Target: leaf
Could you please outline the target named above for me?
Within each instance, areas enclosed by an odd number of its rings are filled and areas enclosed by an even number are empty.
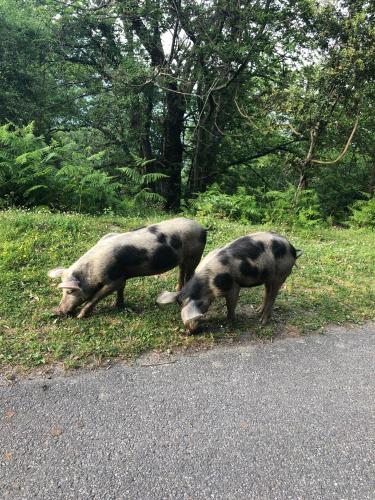
[[[165,174],[161,173],[147,173],[149,174],[144,174],[142,177],[144,185],[145,184],[147,184],[155,182],[164,178],[168,178],[169,176]]]
[[[125,177],[126,177],[132,180],[138,184],[141,184],[142,182],[142,175],[137,172],[136,170],[129,167],[118,167],[118,169],[116,169],[125,175]]]
[[[48,186],[44,185],[36,185],[29,188],[25,191],[25,195],[27,195],[31,193],[40,189],[49,189]]]

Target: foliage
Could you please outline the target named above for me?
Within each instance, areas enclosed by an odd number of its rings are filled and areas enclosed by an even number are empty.
[[[315,226],[322,222],[322,216],[316,192],[310,189],[299,190],[291,185],[286,191],[272,191],[265,193],[265,199],[267,203],[265,205],[265,220],[268,222],[274,222],[278,224],[285,223],[292,225],[297,225],[310,227]]]
[[[82,150],[82,143],[78,144],[70,134],[59,134],[48,146],[43,137],[35,137],[32,124],[20,128],[10,124],[0,127],[0,196],[3,206],[16,205],[26,206],[45,205],[55,209],[92,213],[97,213],[104,210],[120,211],[129,210],[132,203],[151,202],[160,202],[161,196],[151,192],[149,187],[144,185],[164,177],[157,173],[141,174],[130,168],[119,169],[127,176],[126,185],[118,181],[104,170],[106,151],[93,152],[90,145]],[[139,159],[139,165],[143,165]]]
[[[157,193],[152,191],[150,186],[160,180],[169,177],[164,174],[156,172],[147,172],[147,167],[155,161],[153,160],[144,160],[132,154],[134,166],[132,167],[127,166],[125,167],[120,167],[117,169],[130,183],[127,193],[131,195],[133,203],[137,206],[144,204],[147,205],[148,210],[152,205],[158,206],[162,206],[162,204],[165,200],[164,197]]]
[[[69,265],[78,258],[106,232],[125,231],[158,221],[161,217],[129,218],[110,216],[95,217],[79,214],[65,214],[43,211],[8,210],[0,213],[0,270],[2,282],[2,292],[0,306],[0,365],[28,368],[53,363],[62,363],[67,367],[104,363],[112,358],[132,358],[147,349],[187,348],[211,345],[229,338],[258,337],[269,339],[281,332],[297,334],[319,329],[328,323],[352,321],[359,322],[374,318],[373,235],[361,229],[313,228],[300,228],[286,229],[273,224],[272,228],[286,235],[295,246],[305,251],[277,299],[275,312],[270,325],[261,329],[254,309],[260,302],[263,291],[258,287],[241,290],[237,321],[234,328],[225,324],[222,300],[215,302],[206,317],[199,335],[187,337],[182,334],[180,314],[178,307],[165,307],[162,315],[154,300],[162,290],[175,288],[177,277],[177,270],[162,275],[156,280],[154,276],[129,280],[125,292],[128,309],[120,312],[113,309],[114,296],[99,303],[93,315],[82,321],[72,318],[53,318],[50,313],[60,299],[61,291],[47,278],[47,271],[55,267]],[[249,232],[266,229],[271,226],[252,226],[208,216],[204,223],[209,227],[207,247],[205,253]]]
[[[247,194],[243,188],[238,188],[236,193],[229,195],[221,192],[218,186],[214,184],[211,188],[204,193],[200,193],[192,203],[192,207],[198,216],[210,216],[225,217],[232,220],[238,220],[244,222],[258,223],[262,221],[264,214],[264,210],[260,207],[256,196]]]
[[[316,192],[312,190],[305,190],[301,191],[292,186],[284,191],[271,191],[265,192],[257,191],[253,194],[247,194],[245,188],[238,188],[236,193],[229,195],[221,192],[219,186],[215,185],[206,192],[199,195],[192,205],[197,214],[202,216],[213,215],[243,222],[287,224],[291,226],[296,225],[310,227],[322,223],[323,219]]]
[[[265,212],[265,191],[288,192],[289,184],[316,191],[323,217],[342,222],[348,216],[349,208],[364,192],[371,193],[374,187],[375,143],[375,123],[373,105],[375,93],[374,10],[369,0],[330,2],[299,0],[292,2],[220,0],[216,2],[155,0],[127,1],[37,0],[0,0],[0,126],[10,122],[22,127],[34,122],[34,134],[39,141],[23,160],[28,167],[18,169],[28,177],[23,190],[18,180],[17,193],[0,185],[1,192],[17,204],[33,205],[40,202],[59,207],[92,212],[105,209],[114,211],[139,210],[152,199],[175,211],[216,183],[225,195],[235,195],[235,200],[221,199],[220,203],[231,217],[258,220],[258,205]],[[46,178],[58,196],[55,202],[48,200]],[[50,179],[50,168],[64,170],[59,178]],[[74,152],[56,150],[67,147],[65,141],[71,141]],[[135,157],[147,162],[147,169],[136,164]],[[213,191],[206,195],[215,206]],[[58,155],[60,159],[46,159],[50,153]],[[305,212],[307,220],[317,219]]]
[[[357,200],[350,208],[352,213],[350,217],[350,221],[353,226],[366,227],[370,228],[375,229],[375,197],[370,197],[366,200]]]
[[[51,147],[46,144],[42,137],[36,137],[33,132],[33,124],[18,128],[9,124],[0,127],[0,197],[4,199],[3,203],[22,205],[48,204],[51,198],[51,193],[56,192],[57,184],[54,176],[55,170],[53,166],[54,153]]]

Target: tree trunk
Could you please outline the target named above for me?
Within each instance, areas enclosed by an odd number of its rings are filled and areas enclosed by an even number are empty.
[[[212,179],[215,175],[215,168],[219,138],[215,130],[215,125],[217,118],[218,109],[211,95],[203,106],[207,106],[206,110],[200,108],[200,118],[197,125],[195,149],[188,184],[188,192],[191,194],[202,192],[206,189]]]
[[[161,193],[166,199],[166,208],[169,210],[177,210],[180,208],[181,194],[181,174],[183,159],[183,151],[182,136],[186,103],[183,95],[177,93],[177,85],[174,83],[169,83],[166,98],[167,111],[165,121],[165,130],[162,157],[160,161],[161,172],[169,176],[161,185]]]

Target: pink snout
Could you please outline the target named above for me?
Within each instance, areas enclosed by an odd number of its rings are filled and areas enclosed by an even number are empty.
[[[65,311],[61,309],[59,308],[61,307],[56,307],[58,308],[54,308],[52,311],[53,316],[65,316],[73,313],[71,312],[73,311]]]
[[[60,316],[64,314],[60,309],[61,308],[56,307],[58,308],[54,308],[52,311],[52,314],[55,316]]]

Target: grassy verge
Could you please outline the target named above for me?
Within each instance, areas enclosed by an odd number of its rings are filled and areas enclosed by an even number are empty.
[[[119,312],[112,309],[114,295],[98,305],[94,315],[84,320],[72,318],[56,319],[49,312],[59,302],[60,293],[46,275],[48,270],[61,265],[69,265],[106,232],[133,228],[156,221],[162,217],[145,218],[93,217],[78,215],[41,213],[11,210],[0,213],[0,263],[1,279],[0,318],[0,366],[30,367],[62,361],[66,367],[79,366],[116,357],[131,358],[150,348],[169,348],[213,343],[219,339],[251,335],[269,337],[281,331],[304,332],[318,329],[328,323],[359,322],[374,318],[374,289],[375,237],[372,231],[330,228],[298,229],[272,228],[286,235],[295,246],[304,250],[298,267],[288,279],[277,300],[272,323],[265,328],[260,328],[253,307],[261,301],[262,287],[242,291],[238,311],[238,324],[233,328],[225,325],[223,302],[217,300],[204,322],[200,334],[187,338],[182,335],[182,325],[177,306],[168,306],[162,309],[156,306],[155,299],[161,290],[175,288],[177,269],[158,277],[149,277],[129,280],[126,290],[126,301],[133,310]],[[222,245],[239,236],[261,228],[215,219],[200,220],[210,229],[206,251]]]

